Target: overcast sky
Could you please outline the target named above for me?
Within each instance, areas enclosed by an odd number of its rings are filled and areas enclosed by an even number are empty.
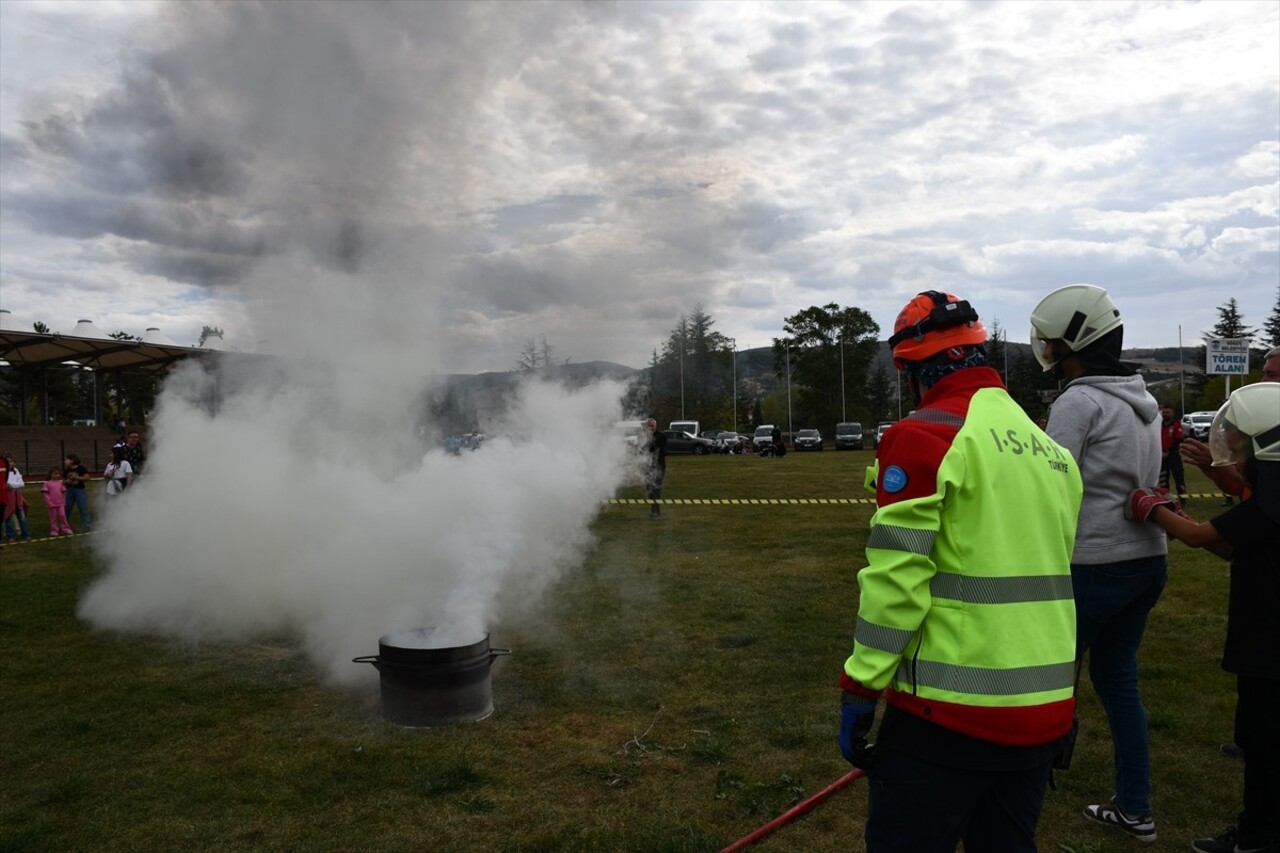
[[[681,315],[701,306],[741,348],[767,345],[791,313],[828,302],[865,308],[888,336],[897,309],[922,288],[956,291],[1025,342],[1028,313],[1045,292],[1082,281],[1109,288],[1125,316],[1127,346],[1193,343],[1234,295],[1248,324],[1259,328],[1276,305],[1280,266],[1280,2],[710,3],[24,2],[0,1],[0,308],[67,333],[83,317],[105,331],[159,329],[179,343],[193,343],[204,324],[224,327],[228,344],[245,350],[334,352],[368,344],[447,372],[509,369],[527,340],[544,335],[558,357],[644,366]]]

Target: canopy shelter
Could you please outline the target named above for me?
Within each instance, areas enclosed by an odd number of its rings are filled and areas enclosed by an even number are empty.
[[[181,346],[161,334],[158,329],[148,329],[142,340],[119,340],[102,333],[86,320],[81,320],[71,334],[49,334],[14,329],[10,323],[0,323],[0,362],[17,369],[21,382],[20,400],[29,397],[28,381],[42,376],[47,369],[67,366],[85,368],[98,372],[164,373],[179,361],[194,356],[206,356],[213,353],[213,349]],[[42,394],[42,422],[48,423],[46,394]],[[26,422],[25,406],[20,405],[16,420],[21,424]],[[98,419],[96,392],[93,416]]]
[[[152,372],[164,372],[176,362],[191,356],[210,352],[198,348],[126,340],[81,338],[68,335],[46,334],[0,330],[0,358],[17,367],[38,367],[73,362],[95,370],[131,369]]]

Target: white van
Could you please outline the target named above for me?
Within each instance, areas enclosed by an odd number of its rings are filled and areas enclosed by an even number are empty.
[[[773,432],[776,427],[771,424],[766,424],[757,427],[754,433],[752,442],[755,450],[759,450],[763,447],[771,445],[773,441]]]
[[[700,422],[692,419],[687,421],[672,421],[669,425],[668,429],[689,433],[694,436],[700,436],[701,432]]]

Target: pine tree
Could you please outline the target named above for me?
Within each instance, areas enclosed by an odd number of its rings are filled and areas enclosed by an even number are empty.
[[[1215,325],[1211,333],[1205,337],[1232,339],[1246,338],[1251,339],[1255,337],[1258,331],[1245,325],[1236,300],[1233,296],[1226,304],[1218,307],[1219,320]]]
[[[733,403],[734,350],[732,339],[712,330],[714,319],[699,307],[690,314],[679,317],[660,353],[656,353],[649,369],[653,415],[662,424],[685,418],[700,420],[705,428],[727,428],[734,422]]]
[[[1278,286],[1276,304],[1274,305],[1270,316],[1264,325],[1262,334],[1264,339],[1265,346],[1269,348],[1280,347],[1280,286]]]

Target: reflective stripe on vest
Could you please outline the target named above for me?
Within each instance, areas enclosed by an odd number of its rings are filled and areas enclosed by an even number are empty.
[[[917,529],[887,524],[878,524],[873,527],[866,547],[887,550],[896,550],[925,555],[931,552],[937,531]]]
[[[1006,604],[1039,601],[1073,600],[1072,580],[1069,575],[1046,575],[987,577],[940,572],[935,575],[930,584],[931,595],[935,598],[942,598],[977,604]]]
[[[937,423],[955,427],[958,431],[965,423],[965,417],[944,410],[933,408],[916,410],[907,416],[910,419],[931,423]]]
[[[855,633],[855,642],[864,646],[877,649],[896,655],[901,655],[915,632],[876,624],[859,617],[857,621]]]
[[[1074,686],[1075,665],[1073,661],[1008,669],[994,669],[922,660],[912,662],[904,658],[896,674],[899,682],[956,693],[993,696],[1013,696],[1068,689]]]

